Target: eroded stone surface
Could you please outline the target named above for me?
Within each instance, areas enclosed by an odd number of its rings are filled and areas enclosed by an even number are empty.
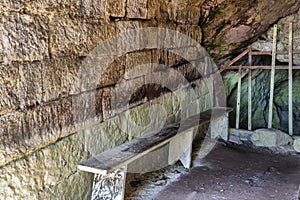
[[[11,11],[20,11],[24,6],[24,2],[26,1],[22,0],[4,0],[0,2],[0,12]]]
[[[293,149],[299,153],[300,153],[300,138],[296,138],[294,141],[293,147],[295,148]]]
[[[270,147],[287,145],[292,143],[293,141],[293,139],[287,134],[279,130],[275,129],[257,129],[251,136],[251,140],[252,142],[255,146]]]
[[[110,37],[114,34],[114,26],[108,24],[104,22],[98,22],[90,23],[84,20],[77,20],[59,16],[60,15],[55,15],[49,24],[50,34],[50,41],[51,45],[50,47],[50,51],[53,56],[69,56],[74,55],[81,56],[85,56],[95,48],[102,41]]]
[[[126,9],[127,13],[127,17],[132,18],[138,18],[145,19],[147,16],[147,0],[127,0],[127,7]]]
[[[293,49],[300,49],[300,36],[298,33],[300,26],[299,19],[300,21],[300,11],[298,11],[298,12],[294,14],[280,20],[277,24],[278,25],[277,30],[278,28],[277,50],[282,50],[288,52],[289,46],[288,47],[289,41],[289,24],[293,22]],[[262,51],[271,51],[272,49],[273,32],[273,28],[270,28],[266,34],[262,37],[264,39],[259,40],[253,44],[253,48]],[[288,62],[288,53],[285,55],[277,55],[276,58],[282,62]],[[300,64],[300,55],[298,54],[294,54],[293,57],[293,63],[296,64]]]
[[[0,64],[0,97],[1,95],[0,102],[0,115],[10,112],[18,108],[20,99],[19,89],[20,83],[19,81],[20,77],[19,71],[18,67],[11,65]]]
[[[84,142],[77,136],[73,136],[59,142],[56,144],[37,152],[30,156],[19,160],[3,167],[0,169],[1,173],[1,186],[0,190],[1,198],[6,199],[13,199],[17,198],[28,199],[40,199],[44,197],[49,197],[46,199],[53,199],[59,195],[60,195],[60,199],[70,198],[72,195],[75,199],[81,196],[89,196],[89,194],[92,179],[91,175],[80,173],[78,174],[77,164],[81,161],[87,158],[87,153],[84,149]],[[66,188],[80,189],[75,192],[66,190]],[[64,185],[69,187],[60,187]]]
[[[112,0],[107,3],[108,10],[108,14],[109,12],[110,16],[115,17],[123,17],[125,16],[125,12],[126,0]]]
[[[221,0],[219,1],[204,1],[201,6],[203,15],[201,19],[202,27],[203,28],[206,47],[210,50],[211,55],[218,59],[228,55],[234,51],[251,43],[257,39],[262,34],[270,28],[268,27],[281,18],[299,11],[300,3],[297,1],[262,1],[256,2],[255,0],[234,2],[226,0]]]
[[[48,57],[48,38],[47,34],[48,30],[47,23],[47,17],[39,15],[33,16],[25,14],[13,13],[4,13],[0,15],[0,31],[2,35],[0,46],[0,60],[9,61],[22,61],[26,60],[30,61],[37,60],[41,60]]]

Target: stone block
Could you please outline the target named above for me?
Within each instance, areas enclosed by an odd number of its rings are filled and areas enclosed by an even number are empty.
[[[74,19],[68,18],[63,16],[55,15],[49,23],[50,35],[50,49],[51,55],[55,57],[66,56],[75,56],[73,55],[82,56],[86,56],[96,47],[102,42],[113,35],[115,32],[115,28],[112,24],[107,24],[104,22],[88,22],[82,19]]]
[[[92,125],[96,124],[101,122],[103,118],[102,113],[102,90],[92,90],[78,95],[72,96],[72,106],[71,115],[72,115],[75,127],[75,130],[80,130]]]
[[[125,15],[129,18],[146,19],[147,17],[147,0],[127,0],[127,5],[126,9],[127,15]]]
[[[58,1],[54,0],[49,0],[45,1],[41,0],[37,0],[28,2],[27,3],[25,8],[32,13],[41,13],[41,12],[49,14],[58,13],[64,15],[68,15],[73,17],[77,17],[89,19],[89,18],[100,19],[104,19],[107,17],[106,14],[106,7],[107,1],[87,0],[62,0]]]
[[[287,134],[279,130],[275,129],[257,129],[251,136],[251,141],[255,146],[270,147],[287,145],[292,143],[293,141],[291,137]]]
[[[93,180],[93,174],[89,173],[82,172],[78,172],[69,176],[69,178],[65,180],[54,186],[52,186],[40,192],[40,199],[91,199],[92,187],[91,187]]]
[[[158,25],[159,30],[158,31],[158,48],[162,50],[167,50],[180,47],[180,43],[177,43],[179,42],[175,40],[177,36],[176,28],[176,24],[171,22],[167,23],[159,22]]]
[[[196,80],[200,78],[201,78],[201,74],[200,73],[197,69],[196,66],[190,63],[187,64],[186,64],[176,67],[175,70],[183,76],[184,76],[184,78],[188,81],[186,82],[191,82]],[[193,61],[192,63],[194,63]]]
[[[188,1],[184,0],[175,0],[171,2],[169,2],[168,7],[169,18],[170,20],[184,24],[193,24],[197,25],[198,21],[199,23],[200,15],[200,3],[199,1],[189,0]]]
[[[94,156],[121,144],[125,142],[126,141],[128,136],[127,129],[123,127],[119,124],[118,117],[114,117],[110,119],[108,119],[102,123],[96,124],[81,131],[80,136],[84,142],[85,146],[85,151],[89,152],[89,156]]]
[[[152,61],[153,65],[157,65],[160,64],[168,66],[169,62],[174,63],[175,58],[174,57],[176,56],[172,57],[172,56],[176,54],[172,54],[170,58],[168,58],[168,54],[169,52],[165,50],[152,50],[152,56],[151,63]]]
[[[185,0],[175,0],[171,2],[170,2],[168,6],[169,8],[169,19],[173,21],[181,23],[185,23],[186,22],[188,18],[189,6],[189,2]]]
[[[125,72],[126,60],[125,55],[118,57],[106,68],[104,70],[101,74],[101,77],[99,77],[99,83],[98,87],[104,87],[114,85],[121,81],[124,76]]]
[[[160,21],[164,21],[164,22],[168,20],[169,19],[168,6],[168,2],[164,0],[155,0],[151,1],[148,1],[148,7],[147,18],[152,19],[158,19]]]
[[[139,137],[147,133],[148,133],[154,129],[153,119],[149,112],[149,103],[146,103],[141,106],[137,107],[134,109],[126,111],[122,118],[123,121],[124,119],[127,123],[127,128],[129,136],[129,140]]]
[[[137,77],[148,75],[151,71],[151,51],[142,51],[140,52],[135,52],[126,54],[126,72],[124,78],[127,79],[133,79]]]
[[[110,16],[115,17],[125,17],[125,11],[126,1],[124,0],[111,0],[107,2],[107,11]]]
[[[0,117],[0,166],[2,166],[8,163],[16,157],[16,154],[19,154],[26,151],[26,147],[20,145],[20,140],[22,141],[23,139],[21,133],[20,121],[22,120],[23,116],[22,114],[17,112],[12,112],[14,113],[7,114]]]
[[[111,95],[111,108],[117,112],[118,113],[126,110],[127,109],[134,107],[143,103],[146,101],[146,96],[144,88],[145,80],[143,76],[132,79],[120,81],[113,89]]]
[[[254,132],[254,131],[243,130],[241,129],[230,128],[229,131],[230,137],[235,137],[239,139],[241,141],[250,141],[251,137]]]
[[[109,1],[90,0],[76,0],[75,8],[75,13],[77,13],[81,16],[89,18],[100,18],[104,19],[106,16],[106,5]],[[71,11],[70,13],[72,14]]]
[[[60,194],[59,199],[67,199],[71,197],[88,196],[92,182],[92,176],[88,174],[77,173],[77,164],[83,160],[87,159],[87,153],[84,149],[84,142],[78,136],[74,135],[65,139],[64,139],[57,143],[49,146],[26,157],[18,160],[5,166],[0,168],[1,174],[1,181],[0,194],[3,199],[55,199],[59,193]],[[75,196],[74,189],[79,189]]]
[[[123,81],[119,83],[114,87],[106,88],[103,89],[103,96],[102,101],[103,115],[104,119],[105,119],[109,118],[130,108],[132,108],[139,105],[143,103],[145,103],[146,99],[145,88],[143,87],[144,83],[144,77],[139,77],[139,78],[127,80]]]
[[[34,149],[43,147],[45,145],[57,140],[60,136],[62,129],[60,119],[64,115],[68,113],[62,113],[60,108],[60,104],[56,102],[43,106],[39,106],[32,110],[26,110],[21,121],[21,126],[22,128],[19,134],[19,138],[16,140],[19,145],[14,148],[19,148],[19,146],[24,146],[28,152],[32,151]]]
[[[79,93],[78,88],[76,88],[80,78],[79,69],[81,65],[81,60],[76,57],[67,57],[65,58],[61,58],[49,60],[42,62],[43,67],[42,76],[43,100],[45,102],[56,100],[60,98],[68,96],[71,94],[75,94]]]
[[[43,70],[44,70],[42,62],[37,61],[35,62],[29,62],[17,63],[18,66],[19,64],[19,69],[21,77],[20,78],[20,94],[22,98],[22,105],[27,106],[39,105],[40,104],[42,100],[43,90],[43,79],[44,81],[42,74]]]
[[[293,146],[295,151],[299,153],[300,153],[300,138],[296,138],[294,141]]]
[[[119,21],[115,23],[116,27],[116,32],[118,36],[115,41],[116,43],[116,49],[118,53],[118,55],[123,55],[130,52],[135,51],[141,50],[140,41],[140,31],[138,30],[140,27],[140,22],[138,21]]]
[[[168,20],[184,24],[197,24],[199,20],[200,16],[200,5],[196,5],[195,2],[189,1],[177,0],[173,1],[155,0],[156,1],[152,1],[148,2],[148,18],[153,19],[151,18],[156,18],[160,20],[161,21],[166,21]]]
[[[0,44],[0,59],[6,61],[26,61],[41,60],[48,57],[48,36],[47,17],[41,16],[39,15],[33,16],[25,14],[11,13],[5,13],[0,16],[0,31],[2,34],[2,41]]]
[[[18,66],[10,65],[6,64],[0,64],[0,97],[1,95],[0,102],[0,115],[11,112],[19,107],[20,101],[20,96],[19,92],[20,90],[19,85],[20,87],[19,79],[20,81],[20,76]]]
[[[24,6],[24,4],[25,0],[4,0],[0,2],[0,12],[9,11],[20,11]]]
[[[158,35],[157,22],[153,20],[154,21],[140,21],[140,29],[143,29],[139,31],[140,47],[143,49],[156,49],[158,45]]]
[[[166,123],[172,123],[174,119],[174,110],[172,105],[173,101],[173,98],[172,93],[167,93],[151,101],[150,103],[152,111],[151,118],[152,118],[156,128],[157,129]]]
[[[75,129],[73,118],[75,118],[73,109],[76,110],[72,105],[72,100],[63,99],[60,101],[55,101],[45,105],[36,106],[21,112],[16,112],[1,116],[0,123],[0,129],[1,137],[0,150],[1,154],[0,159],[0,166],[10,162],[36,150],[41,148],[55,141],[59,138],[69,136]],[[86,117],[84,113],[80,113],[80,116]]]
[[[205,58],[206,56],[205,52],[203,52],[203,48],[199,45],[196,46],[192,46],[186,47],[179,46],[183,48],[180,48],[172,49],[171,52],[180,56],[184,59],[188,61],[189,62],[200,60],[202,60],[204,56]],[[207,64],[210,66],[210,63]],[[210,59],[209,56],[208,59]]]
[[[28,2],[27,0],[26,1],[26,9],[34,13],[37,13],[41,12],[49,14],[55,12],[59,12],[63,13],[74,12],[76,7],[76,4],[77,0],[62,0],[58,1],[54,0],[46,0],[48,1],[40,0],[36,0]],[[79,7],[80,3],[78,0],[78,5]]]

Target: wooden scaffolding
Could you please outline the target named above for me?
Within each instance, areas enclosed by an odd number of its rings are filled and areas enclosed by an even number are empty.
[[[241,90],[241,86],[242,70],[245,69],[248,71],[248,130],[252,130],[252,70],[257,69],[271,70],[270,83],[270,96],[269,100],[268,121],[268,128],[272,128],[273,112],[274,86],[275,70],[288,70],[288,131],[290,135],[293,135],[293,105],[292,101],[293,75],[292,76],[293,69],[300,69],[300,66],[293,66],[293,54],[300,54],[300,50],[293,50],[293,25],[291,22],[289,25],[289,46],[288,51],[277,51],[277,25],[274,25],[273,34],[273,40],[272,51],[253,51],[251,46],[231,61],[225,66],[219,70],[220,73],[226,70],[238,70],[238,84],[236,106],[236,121],[235,128],[239,129],[240,119],[240,112]],[[256,56],[258,55],[271,55],[272,57],[271,66],[252,66],[252,56]],[[288,55],[289,60],[288,62],[288,66],[276,66],[276,55]],[[235,63],[248,54],[248,66],[234,66]]]

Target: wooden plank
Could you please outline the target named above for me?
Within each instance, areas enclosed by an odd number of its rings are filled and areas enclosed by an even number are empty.
[[[109,150],[95,156],[79,164],[78,167],[81,170],[93,173],[102,174],[107,174],[109,171],[117,169],[132,162],[148,153],[153,151],[163,146],[168,143],[176,136],[176,137],[181,134],[185,134],[187,130],[192,129],[202,123],[210,122],[213,112],[213,117],[219,117],[232,110],[231,108],[222,108],[214,108],[201,113],[198,115],[193,116],[186,120],[180,123],[177,123],[165,126],[161,131],[152,133],[128,142]]]
[[[252,69],[249,69],[248,76],[248,130],[252,130]],[[252,50],[250,46],[248,57],[248,61],[250,66],[252,65]]]
[[[225,70],[237,70],[241,67],[241,69],[253,69],[251,70],[258,69],[272,69],[272,66],[230,66],[230,67]],[[276,70],[288,70],[289,68],[289,66],[276,66]],[[292,66],[292,70],[293,69],[299,70],[300,68],[300,66]]]
[[[292,94],[293,76],[292,72],[293,56],[293,29],[293,25],[291,22],[289,25],[289,71],[289,76],[288,76],[289,81],[288,92],[289,90],[288,103],[288,116],[289,126],[288,124],[289,134],[292,135],[293,135],[293,111],[292,106],[293,108],[292,97],[293,99]]]
[[[273,39],[272,54],[272,66],[271,70],[270,85],[270,90],[269,107],[268,124],[268,128],[272,128],[273,112],[273,108],[274,90],[275,69],[276,59],[276,51],[277,47],[276,43],[277,37],[277,25],[274,25]]]
[[[239,126],[240,112],[240,106],[241,90],[241,68],[240,66],[238,73],[238,87],[237,94],[236,109],[236,127],[238,130]]]
[[[241,53],[241,54],[236,57],[231,61],[227,64],[226,65],[226,66],[220,69],[219,70],[220,73],[227,69],[228,68],[233,64],[246,55],[249,51],[249,49],[246,49],[246,50]]]
[[[272,51],[254,51],[253,50],[252,55],[272,55]],[[290,52],[286,51],[276,51],[276,54],[279,55],[286,55]],[[295,50],[294,49],[293,54],[300,54],[300,50]]]

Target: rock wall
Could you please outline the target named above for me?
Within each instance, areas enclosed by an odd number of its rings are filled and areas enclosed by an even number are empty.
[[[299,32],[300,24],[300,9],[298,12],[292,15],[290,15],[278,21],[277,26],[278,24],[277,36],[278,34],[277,41],[277,50],[281,50],[288,51],[289,47],[288,48],[289,38],[289,23],[293,23],[293,49],[298,50],[300,49],[300,36]],[[273,28],[270,28],[266,33],[261,36],[260,40],[257,41],[253,44],[252,45],[254,49],[262,51],[271,51],[272,49],[273,32]],[[282,62],[288,62],[288,55],[277,55],[276,59]],[[296,66],[300,64],[300,55],[296,53],[293,57],[293,62]]]
[[[184,115],[207,109],[213,106],[212,98],[205,85],[200,81],[201,75],[183,58],[169,51],[173,47],[163,50],[155,48],[139,49],[116,56],[106,52],[103,58],[114,57],[113,61],[99,79],[96,85],[91,86],[89,81],[78,86],[78,80],[90,77],[80,77],[85,69],[92,77],[104,61],[96,56],[97,64],[86,65],[96,68],[82,68],[83,63],[89,63],[90,54],[98,45],[117,34],[130,29],[151,27],[166,28],[178,31],[200,43],[202,39],[201,28],[197,25],[200,17],[200,1],[126,0],[117,1],[113,0],[102,1],[94,0],[62,0],[58,1],[46,0],[5,0],[0,2],[0,96],[0,166],[1,176],[0,199],[89,199],[93,175],[77,171],[77,165],[80,161],[147,132],[147,126],[141,126],[150,122],[151,106],[158,104],[163,107],[167,122],[178,121]],[[112,107],[112,96],[118,84],[123,90],[123,94],[137,83],[148,83],[143,73],[128,77],[126,73],[136,66],[149,63],[157,63],[167,65],[191,82],[193,87],[184,88],[175,95],[166,87],[155,84],[146,84],[134,90],[130,97],[128,104],[121,105],[121,110]],[[188,97],[193,88],[200,92],[190,100],[190,104],[195,104],[199,110],[182,110],[179,99]],[[160,76],[167,85],[174,83],[174,77],[165,75],[160,71]],[[123,47],[129,47],[135,43],[124,37],[118,44],[124,42]],[[131,126],[127,122],[128,116],[140,126]],[[154,122],[155,127],[162,126],[158,116]],[[208,68],[216,69],[216,66],[209,62]],[[186,48],[195,47],[185,43]],[[173,41],[167,37],[162,41]],[[119,51],[117,46],[109,47]],[[94,107],[93,113],[88,109]],[[194,62],[199,59],[196,55]]]
[[[252,95],[253,99],[252,104],[252,118],[253,129],[263,128],[267,127],[268,120],[270,80],[270,70],[253,70],[253,91]],[[288,72],[285,70],[278,70],[275,74],[275,88],[274,95],[273,118],[273,127],[284,131],[288,133]],[[224,75],[224,84],[226,85],[228,97],[228,106],[229,106],[235,109],[230,115],[230,123],[231,127],[235,127],[235,111],[236,105],[237,85],[237,73],[231,72]],[[293,117],[294,135],[300,135],[299,104],[299,71],[295,71],[293,75]],[[242,79],[241,96],[241,104],[240,123],[240,127],[247,130],[248,116],[248,98],[247,100],[248,92],[248,76],[246,76]]]
[[[200,21],[204,37],[204,43],[212,56],[221,63],[234,53],[238,54],[242,48],[245,48],[249,45],[254,42],[264,33],[268,30],[271,25],[275,23],[280,19],[298,11],[300,7],[300,2],[296,0],[285,0],[279,1],[271,0],[242,0],[238,1],[228,0],[217,0],[213,1],[204,1],[202,7],[202,17]]]

